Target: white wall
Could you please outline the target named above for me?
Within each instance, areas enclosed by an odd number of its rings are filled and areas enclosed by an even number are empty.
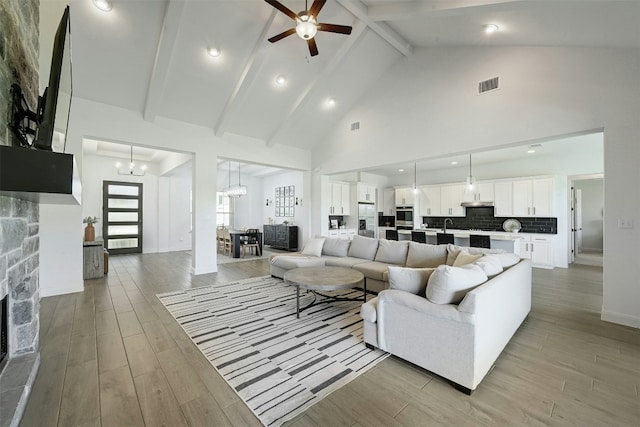
[[[308,188],[308,179],[305,179],[305,173],[298,171],[288,171],[275,175],[267,176],[262,179],[263,191],[264,198],[260,202],[260,208],[262,224],[269,224],[269,219],[273,220],[275,224],[281,224],[285,219],[298,227],[299,248],[303,247],[304,243],[308,237],[310,228],[309,211],[312,202]],[[295,195],[302,204],[295,207],[295,217],[275,217],[275,187],[291,186],[295,186]],[[266,200],[268,198],[274,203],[270,206],[266,206]]]
[[[603,193],[604,183],[602,179],[592,179],[588,180],[574,181],[574,188],[582,190],[582,211],[583,235],[582,248],[578,248],[586,251],[593,251],[602,252],[603,248],[603,205],[604,197]]]
[[[420,158],[436,157],[508,146],[516,143],[533,142],[590,131],[604,130],[605,192],[603,319],[640,327],[640,287],[636,284],[640,273],[640,252],[636,251],[640,240],[640,192],[620,190],[640,181],[640,88],[636,80],[640,72],[640,49],[505,47],[493,48],[439,48],[417,49],[411,57],[397,63],[343,119],[313,155],[313,168],[325,173],[362,169]],[[500,76],[500,89],[480,96],[476,94],[478,81]],[[619,219],[632,221],[633,229],[618,228]],[[350,132],[348,124],[354,121],[362,122],[359,132]]]

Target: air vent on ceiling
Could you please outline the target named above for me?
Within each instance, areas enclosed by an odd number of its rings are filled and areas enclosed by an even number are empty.
[[[351,123],[350,127],[351,131],[356,131],[360,129],[360,122],[358,121],[356,122]]]
[[[498,89],[499,83],[499,77],[495,77],[484,81],[481,81],[478,86],[478,90],[479,94]]]

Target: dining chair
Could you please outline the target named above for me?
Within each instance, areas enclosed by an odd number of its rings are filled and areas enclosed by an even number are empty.
[[[232,256],[233,246],[229,229],[225,227],[223,230],[223,237],[224,243],[223,254],[227,255],[227,251],[229,256]]]
[[[422,243],[426,243],[426,236],[425,232],[412,230],[411,233],[411,239],[413,242]]]
[[[490,237],[491,236],[485,235],[476,235],[472,234],[468,237],[470,237],[470,247],[487,248],[491,248]]]
[[[259,239],[259,229],[247,229],[244,238],[241,243],[241,257],[245,256],[247,250],[251,250],[251,253],[255,253],[256,256],[261,256],[260,244]]]

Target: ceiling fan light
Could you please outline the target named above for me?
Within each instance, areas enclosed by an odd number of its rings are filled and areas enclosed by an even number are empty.
[[[307,40],[311,39],[315,36],[317,32],[316,20],[305,15],[303,15],[298,21],[296,28],[296,32],[301,39]]]

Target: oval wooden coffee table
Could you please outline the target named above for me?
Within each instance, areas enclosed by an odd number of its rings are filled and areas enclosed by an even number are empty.
[[[339,267],[300,267],[285,272],[284,277],[285,282],[296,287],[296,314],[298,319],[300,312],[315,305],[336,301],[361,301],[366,302],[366,281],[363,273],[349,268]],[[344,298],[323,294],[318,291],[328,291],[350,289],[361,286],[362,285],[364,292],[363,298]],[[314,295],[313,302],[300,309],[300,289],[306,289],[311,291]],[[318,301],[317,294],[325,298],[325,299]]]

